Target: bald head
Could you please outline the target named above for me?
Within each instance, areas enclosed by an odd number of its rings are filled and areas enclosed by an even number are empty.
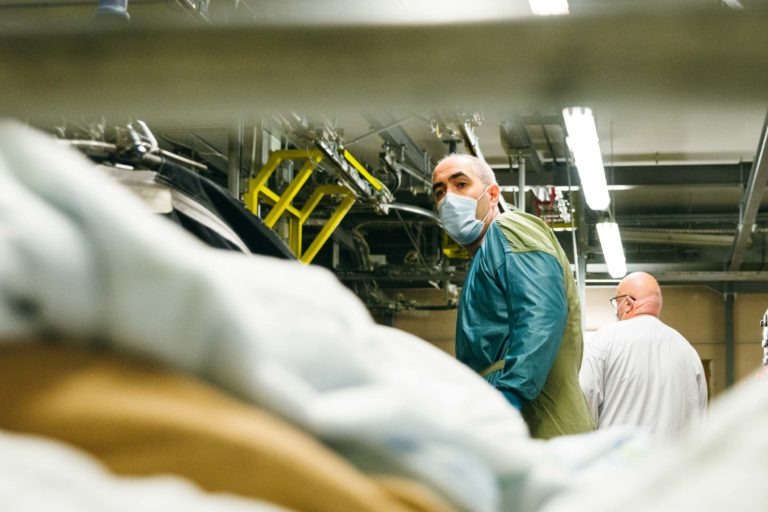
[[[447,222],[442,217],[441,205],[449,195],[466,197],[476,201],[475,218],[483,223],[482,232],[475,241],[465,246],[472,253],[480,246],[489,226],[499,213],[500,190],[492,170],[486,162],[474,156],[461,154],[452,154],[441,160],[436,166],[432,175],[432,184],[434,199],[443,223]],[[448,215],[447,221],[455,224],[457,220]]]
[[[660,287],[656,279],[650,274],[643,272],[635,272],[626,276],[619,284],[616,291],[616,297],[623,296],[627,298],[617,306],[617,315],[621,321],[639,315],[646,314],[659,317],[662,305],[662,299]]]
[[[455,168],[468,170],[486,187],[497,183],[495,174],[489,165],[483,160],[474,156],[466,154],[458,154],[454,153],[445,157],[438,162],[433,172],[433,183],[437,175],[443,170],[447,168]]]

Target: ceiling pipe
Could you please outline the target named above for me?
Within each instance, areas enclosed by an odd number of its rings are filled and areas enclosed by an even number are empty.
[[[762,271],[740,271],[736,272],[724,271],[657,271],[652,274],[659,282],[668,283],[701,283],[724,282],[768,282],[768,272]],[[587,283],[592,285],[617,283],[618,279],[596,278],[588,278]],[[594,268],[590,265],[589,271],[594,274],[603,268]]]
[[[751,236],[764,192],[764,188],[768,180],[768,157],[765,153],[768,142],[768,113],[767,113],[760,137],[755,159],[751,168],[746,190],[745,190],[740,203],[741,209],[740,219],[737,228],[737,235],[733,245],[728,270],[733,272],[739,270],[743,262],[746,249],[751,241]]]
[[[522,152],[530,161],[532,170],[536,173],[540,173],[544,171],[544,166],[540,159],[534,144],[532,142],[525,124],[520,115],[515,115],[513,119],[501,122],[499,128],[501,143],[508,156],[517,156]],[[550,143],[550,153],[554,155],[552,152],[552,148]],[[549,144],[548,138],[547,143]]]
[[[440,218],[433,212],[429,210],[415,206],[407,204],[401,203],[390,203],[385,206],[386,213],[389,213],[388,210],[397,210],[404,211],[415,214],[420,216],[425,217],[435,222],[438,226],[442,226]]]
[[[479,144],[479,140],[470,122],[466,121],[459,124],[459,128],[463,142],[468,153],[484,161],[485,159]]]
[[[97,17],[101,19],[112,19],[129,21],[130,17],[128,13],[128,0],[99,0],[96,12]]]
[[[413,115],[396,121],[391,114],[385,114],[375,115],[371,113],[363,113],[363,116],[368,122],[375,132],[379,134],[383,141],[394,147],[402,147],[404,156],[409,165],[408,170],[415,169],[419,173],[417,177],[427,181],[431,188],[431,180],[427,180],[431,176],[432,168],[432,163],[428,156],[422,148],[418,147],[401,125],[403,123],[411,119]],[[355,140],[346,143],[351,144]]]
[[[622,240],[626,242],[666,244],[678,245],[711,246],[720,246],[724,247],[731,246],[734,242],[734,236],[726,234],[702,233],[691,230],[687,231],[675,230],[655,230],[622,228],[621,232]]]

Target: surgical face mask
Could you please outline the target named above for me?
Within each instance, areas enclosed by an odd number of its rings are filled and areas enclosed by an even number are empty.
[[[462,245],[469,245],[477,240],[481,236],[485,221],[490,213],[491,208],[482,220],[476,218],[477,212],[477,203],[487,192],[489,187],[488,186],[478,198],[463,196],[448,192],[441,202],[438,205],[438,211],[444,229],[456,242]]]

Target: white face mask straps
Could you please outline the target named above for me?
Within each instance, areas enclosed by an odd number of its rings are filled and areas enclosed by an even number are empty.
[[[492,207],[489,202],[489,206],[488,211],[485,215],[481,221],[484,224],[488,217],[490,215],[493,208]],[[476,204],[479,204],[479,200],[487,193],[490,188],[491,185],[488,185],[483,192],[476,200]]]
[[[476,201],[478,201],[487,193],[490,188],[491,185],[487,185],[489,186],[486,186],[483,192],[477,197]]]

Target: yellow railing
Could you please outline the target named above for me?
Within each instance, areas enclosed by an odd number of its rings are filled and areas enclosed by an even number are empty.
[[[289,237],[288,242],[290,249],[299,260],[306,264],[311,262],[356,201],[355,195],[347,188],[337,185],[323,185],[316,187],[307,201],[300,209],[292,203],[324,156],[320,150],[314,150],[278,150],[273,152],[265,166],[248,183],[248,189],[244,196],[245,207],[257,215],[259,211],[259,201],[271,204],[272,208],[263,220],[266,226],[273,229],[277,222],[284,214],[288,214]],[[303,229],[306,222],[325,196],[331,196],[341,199],[324,225],[306,249],[303,251]],[[284,160],[303,160],[307,160],[281,194],[267,187],[269,179]],[[380,183],[371,176],[369,180],[374,186]],[[357,162],[350,154],[352,166]]]

